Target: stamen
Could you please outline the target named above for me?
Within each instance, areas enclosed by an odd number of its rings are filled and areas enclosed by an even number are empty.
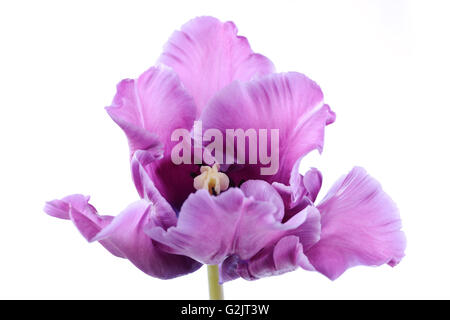
[[[211,167],[207,166],[202,166],[200,169],[201,174],[194,178],[194,188],[197,190],[203,189],[208,190],[209,193],[213,195],[218,195],[222,192],[229,188],[229,179],[227,175],[219,171],[219,164],[215,164]]]

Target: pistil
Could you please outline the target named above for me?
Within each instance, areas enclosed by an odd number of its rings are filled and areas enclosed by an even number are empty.
[[[212,195],[219,195],[223,191],[227,190],[229,186],[230,181],[227,175],[219,171],[219,164],[214,164],[212,167],[208,166],[202,166],[200,169],[201,174],[194,178],[194,188],[197,190],[203,189],[207,190]]]

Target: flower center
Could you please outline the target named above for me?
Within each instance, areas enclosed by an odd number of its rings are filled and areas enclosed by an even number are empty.
[[[212,167],[208,166],[202,166],[200,169],[201,174],[194,178],[194,188],[197,190],[203,189],[208,190],[209,193],[213,195],[219,195],[221,192],[226,190],[229,186],[229,179],[225,173],[219,172],[219,165],[215,163]]]

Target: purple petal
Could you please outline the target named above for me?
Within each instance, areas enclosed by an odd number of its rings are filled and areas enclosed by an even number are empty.
[[[162,227],[166,230],[168,227],[176,225],[177,221],[177,217],[175,212],[171,206],[156,188],[139,160],[139,151],[137,151],[132,159],[131,165],[133,180],[140,196],[153,204],[155,208],[154,220],[157,225]]]
[[[222,284],[226,282],[234,280],[239,278],[240,276],[237,271],[238,269],[239,264],[242,263],[242,262],[237,255],[232,255],[228,257],[219,265],[219,282]]]
[[[299,266],[306,270],[314,270],[308,259],[303,252],[303,247],[300,242],[298,237],[292,235],[282,238],[276,245],[273,250],[273,256],[274,266],[277,274],[281,274],[287,272],[295,270],[297,266]],[[256,271],[255,265],[249,263],[249,270],[253,271],[253,275],[258,274],[254,271]]]
[[[286,221],[309,205],[313,204],[320,190],[322,183],[322,176],[319,170],[312,168],[303,175],[299,173],[299,169],[300,159],[298,159],[291,172],[290,179],[290,184],[289,186],[276,182],[271,184],[275,188],[282,198],[285,206],[285,213],[283,221]]]
[[[139,159],[146,169],[158,189],[169,202],[179,207],[189,193],[193,192],[192,179],[189,173],[197,168],[187,165],[176,165],[172,163],[170,155],[172,148],[177,142],[171,142],[171,134],[176,129],[185,129],[190,131],[193,125],[196,110],[194,101],[184,89],[175,73],[167,68],[159,68],[153,67],[144,73],[136,80],[125,79],[117,86],[117,93],[111,106],[106,108],[108,113],[112,118],[127,134],[132,157],[136,151],[140,151]],[[165,146],[162,150],[161,142]]]
[[[232,256],[226,259],[222,264],[220,270],[221,282],[231,281],[239,277],[249,280],[254,280],[269,276],[273,276],[296,270],[298,267],[302,267],[303,269],[312,271],[314,268],[310,263],[303,251],[303,247],[298,237],[293,235],[284,237],[277,242],[274,246],[268,247],[258,253],[258,254],[247,261],[239,260],[237,256]]]
[[[304,184],[303,175],[300,174],[299,171],[300,164],[303,157],[300,157],[295,163],[290,173],[289,183],[290,187],[291,195],[291,199],[289,204],[289,208],[292,208],[299,204],[299,202],[303,200],[304,196],[307,194],[307,190]]]
[[[254,236],[252,247],[244,247],[241,254],[248,258],[265,246],[266,238],[263,234],[276,221],[274,215],[277,211],[275,206],[269,203],[253,201],[245,198],[243,192],[235,187],[215,197],[211,196],[206,190],[200,190],[190,196],[183,205],[179,214],[178,225],[165,231],[161,228],[153,228],[146,231],[155,240],[171,248],[173,253],[184,254],[204,263],[209,264],[220,264],[228,255],[238,252],[242,243],[240,239],[241,229],[240,225],[245,216],[253,217],[255,223],[261,226],[257,237],[246,232],[246,236]]]
[[[141,75],[137,80],[127,79],[119,83],[117,87],[117,93],[111,106],[106,108],[107,112],[112,118],[125,132],[128,136],[132,153],[137,149],[145,150],[146,143],[143,142],[149,138],[145,137],[146,132],[156,135],[166,148],[165,154],[167,154],[167,148],[173,144],[170,139],[173,130],[179,128],[184,128],[190,131],[193,125],[195,110],[195,105],[193,100],[189,94],[184,90],[176,74],[167,68],[152,67]]]
[[[401,222],[397,208],[391,199],[382,189],[379,183],[368,175],[364,169],[356,167],[351,172],[336,183],[325,198],[318,206],[321,213],[321,220],[322,228],[320,241],[310,249],[306,251],[306,255],[317,270],[333,280],[340,276],[347,268],[360,265],[378,266],[387,263],[393,266],[403,258],[406,244],[405,236],[401,230]]]
[[[116,217],[97,215],[95,208],[88,203],[88,197],[75,195],[67,197],[62,200],[55,200],[46,204],[45,211],[52,216],[57,210],[60,216],[69,217],[85,238],[89,241],[98,241],[108,250],[115,255],[129,260],[140,269],[147,274],[158,278],[165,279],[176,277],[195,271],[201,266],[198,262],[183,256],[169,254],[158,249],[150,238],[145,235],[143,229],[146,224],[161,225],[153,216],[158,216],[155,212],[155,207],[145,200],[141,200],[131,205]],[[80,201],[84,197],[85,202]]]
[[[261,181],[255,180],[249,180],[242,184],[240,188],[246,197],[252,197],[258,201],[262,201],[271,203],[275,206],[277,210],[274,216],[277,221],[281,221],[284,215],[284,205],[282,200],[280,196],[274,188],[269,184]]]
[[[169,254],[158,249],[153,242],[143,231],[146,225],[156,225],[153,218],[155,207],[149,205],[148,201],[142,200],[131,205],[113,220],[109,225],[96,235],[95,240],[100,240],[107,239],[114,243],[125,255],[129,260],[141,270],[149,275],[163,279],[169,279],[195,271],[201,266],[198,262],[183,256]]]
[[[314,270],[308,259],[304,254],[302,245],[299,241],[298,237],[292,235],[283,238],[272,248],[267,249],[248,261],[248,263],[239,265],[238,270],[238,274],[245,279],[250,280],[255,280],[263,277],[277,275],[292,271],[298,268],[299,266],[307,270]]]
[[[269,154],[271,154],[270,129],[279,129],[279,169],[274,175],[260,175],[261,164],[248,165],[240,167],[236,166],[234,171],[230,169],[228,173],[233,180],[238,182],[242,179],[263,179],[270,182],[288,183],[291,171],[297,160],[314,149],[322,150],[324,135],[324,127],[334,121],[335,115],[323,101],[323,95],[319,86],[302,74],[292,72],[283,74],[274,74],[245,83],[235,82],[225,88],[209,103],[201,117],[203,124],[203,129],[215,128],[220,130],[225,137],[227,129],[267,129]],[[273,150],[275,156],[277,150]],[[258,158],[258,164],[262,160]]]
[[[290,234],[296,234],[301,235],[301,225],[308,219],[310,207],[292,218],[286,223],[282,224],[279,219],[281,199],[273,200],[276,195],[276,191],[267,191],[272,187],[264,181],[252,182],[256,190],[263,190],[264,195],[252,195],[247,198],[243,191],[234,187],[216,196],[210,196],[206,190],[200,190],[190,196],[183,205],[180,212],[177,226],[170,228],[166,231],[159,227],[147,229],[147,233],[155,240],[163,244],[169,252],[186,255],[194,259],[207,264],[219,264],[227,257],[234,254],[243,260],[249,259],[262,249],[275,243],[281,238]],[[257,186],[256,183],[265,184],[265,186]],[[305,240],[310,236],[305,235]],[[248,190],[245,186],[243,190]]]
[[[303,178],[303,184],[305,188],[307,193],[306,196],[314,203],[320,190],[322,185],[322,176],[321,172],[317,169],[315,168],[311,168],[310,170],[306,172]]]
[[[162,63],[174,69],[189,92],[194,98],[197,105],[197,116],[199,116],[209,100],[221,89],[234,80],[246,81],[258,76],[274,72],[273,64],[264,56],[253,53],[246,38],[241,36],[237,36],[237,27],[231,22],[223,23],[212,17],[200,17],[192,20],[182,26],[181,31],[175,31],[165,46],[164,51],[159,60]]]
[[[95,214],[96,212],[95,208],[88,203],[90,197],[79,194],[75,194],[64,197],[61,201],[57,199],[47,202],[45,205],[44,211],[51,216],[62,219],[70,219],[69,211],[71,206],[82,212],[86,212],[86,214]]]
[[[293,234],[297,236],[303,247],[305,251],[309,249],[319,241],[321,237],[321,216],[319,210],[313,206],[308,206],[292,217],[293,219],[297,219],[297,216],[305,215],[305,220],[301,225]]]
[[[96,209],[88,202],[90,197],[79,194],[76,194],[67,196],[60,200],[57,199],[47,202],[44,208],[44,211],[51,216],[63,219],[72,220],[75,225],[83,236],[90,242],[95,235],[95,234],[108,225],[113,220],[113,216],[99,216]],[[107,240],[99,242],[113,255],[124,258],[123,254],[114,244]]]
[[[194,164],[187,164],[175,165],[171,160],[169,155],[168,157],[145,166],[146,171],[157,189],[161,194],[172,206],[178,210],[189,195],[195,191],[193,184],[192,174],[199,174],[199,167]]]

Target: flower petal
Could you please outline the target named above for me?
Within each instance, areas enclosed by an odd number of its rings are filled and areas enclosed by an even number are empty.
[[[241,260],[249,259],[262,249],[275,243],[282,237],[291,234],[300,234],[301,226],[309,216],[306,209],[284,224],[279,221],[279,209],[277,205],[281,203],[281,199],[274,201],[263,201],[257,199],[270,199],[276,193],[268,192],[264,195],[246,197],[243,191],[237,188],[232,188],[216,196],[212,196],[205,190],[200,190],[190,196],[183,205],[179,214],[177,226],[164,231],[161,227],[147,228],[147,233],[155,240],[167,247],[168,252],[186,255],[205,264],[219,264],[230,255],[237,254]],[[262,180],[257,183],[266,184],[266,187],[258,187],[257,190],[264,190],[272,187]]]
[[[320,222],[320,212],[312,206],[308,207],[309,204],[306,204],[300,208],[299,206],[294,207],[295,213],[291,214],[289,218],[296,216],[296,220],[301,216],[305,216],[304,221],[299,228],[295,231],[295,235],[297,236],[305,249],[309,249],[313,245],[320,239],[320,231],[321,227]],[[282,219],[285,218],[285,211],[283,201],[276,189],[267,183],[259,180],[249,180],[241,185],[241,189],[246,197],[253,197],[255,200],[268,202],[273,204],[277,209],[276,213],[274,216],[277,221],[282,222],[288,221]],[[305,176],[309,175],[310,169]],[[303,211],[306,207],[308,210]],[[310,176],[309,179],[314,180]],[[318,172],[315,168],[314,170]]]
[[[155,214],[154,216],[156,225],[162,226],[165,230],[169,227],[176,225],[177,221],[176,213],[170,205],[157,189],[149,177],[139,159],[139,153],[142,151],[137,151],[132,158],[131,167],[133,180],[140,196],[153,204],[155,208]]]
[[[297,219],[297,216],[305,215],[305,220],[297,230],[293,234],[297,236],[305,251],[310,248],[320,240],[321,236],[321,218],[319,210],[313,206],[308,206],[298,213],[291,218]]]
[[[244,216],[253,216],[255,223],[264,224],[260,228],[259,239],[254,239],[253,248],[249,248],[251,252],[241,252],[246,258],[250,257],[264,247],[266,238],[261,239],[268,226],[275,222],[273,215],[276,211],[276,207],[269,203],[263,202],[258,202],[246,199],[242,191],[236,188],[232,188],[215,197],[211,196],[206,190],[200,190],[188,197],[181,209],[176,228],[169,228],[166,232],[160,228],[147,229],[147,233],[155,240],[171,248],[173,253],[184,254],[205,264],[219,264],[229,255],[239,251],[240,223]],[[251,236],[248,232],[246,236]]]
[[[317,169],[315,168],[311,168],[310,170],[306,172],[303,178],[303,184],[307,192],[307,197],[314,203],[320,190],[322,185],[322,176],[321,172]]]
[[[193,100],[189,94],[184,90],[176,74],[171,70],[167,68],[157,67],[152,67],[141,75],[137,80],[127,79],[120,82],[117,87],[117,93],[111,106],[106,108],[107,112],[118,125],[124,130],[128,137],[132,153],[137,149],[146,150],[144,141],[149,139],[144,134],[149,133],[156,135],[166,148],[165,154],[167,154],[167,148],[173,144],[170,139],[173,130],[179,128],[184,128],[190,131],[193,125],[195,110],[195,105]]]
[[[252,197],[258,201],[262,201],[271,203],[275,206],[277,210],[274,216],[277,221],[281,221],[284,215],[284,205],[282,200],[280,196],[273,187],[269,184],[262,181],[254,180],[249,180],[242,184],[240,188],[243,192],[246,197]]]
[[[346,269],[358,265],[378,266],[387,263],[391,265],[397,264],[403,257],[406,244],[405,236],[401,230],[401,222],[397,208],[391,199],[381,188],[380,184],[366,173],[364,169],[356,167],[351,172],[336,183],[325,198],[318,206],[321,213],[321,221],[322,227],[321,240],[305,253],[311,262],[317,270],[333,280],[340,276]]]
[[[248,164],[244,166],[235,166],[235,172],[231,168],[227,173],[236,181],[252,179],[263,179],[270,182],[288,183],[291,171],[297,160],[314,149],[322,150],[324,135],[324,127],[334,121],[335,115],[323,101],[323,95],[319,86],[302,74],[292,72],[283,74],[274,74],[245,83],[235,82],[222,90],[212,100],[205,109],[201,117],[204,131],[211,128],[219,129],[225,137],[227,129],[254,129],[261,133],[258,129],[267,129],[269,154],[279,158],[279,167],[277,173],[270,175],[262,175],[260,171],[262,158],[258,155],[258,164]],[[271,151],[271,128],[279,131],[279,148]],[[233,154],[236,160],[236,146]],[[248,157],[248,145],[245,157]]]
[[[65,215],[69,216],[77,228],[88,241],[98,241],[113,254],[120,257],[129,259],[134,265],[147,274],[162,279],[167,279],[183,275],[197,270],[201,265],[197,262],[189,258],[182,256],[169,254],[158,249],[150,238],[145,235],[143,229],[146,224],[161,225],[153,216],[155,208],[147,201],[141,200],[131,205],[116,217],[98,215],[94,207],[87,203],[88,197],[85,197],[86,201],[83,206],[80,206],[80,195],[75,196],[69,196],[62,200],[53,201],[48,203],[45,209],[51,215],[55,212],[56,208],[61,212],[68,210]]]
[[[238,256],[236,255],[232,255],[228,257],[219,265],[219,283],[222,284],[226,282],[234,280],[239,278],[240,276],[237,271],[238,269],[239,264],[242,263]]]
[[[220,267],[220,279],[221,283],[233,280],[241,277],[247,280],[255,280],[265,277],[278,275],[296,270],[299,266],[306,270],[313,271],[314,269],[306,256],[303,252],[303,247],[298,237],[292,235],[284,237],[273,246],[265,248],[252,258],[246,261],[241,260],[236,256],[231,256],[224,261]]]
[[[234,80],[248,81],[254,77],[272,73],[274,68],[270,60],[261,55],[253,53],[246,38],[241,36],[237,36],[237,27],[231,22],[223,23],[212,17],[198,17],[183,25],[180,31],[175,31],[165,46],[164,51],[158,61],[174,69],[189,92],[194,98],[197,105],[197,117],[207,103],[218,91]]]
[[[167,68],[159,67],[152,67],[141,75],[137,80],[124,80],[117,86],[117,93],[111,106],[106,108],[109,115],[126,132],[129,142],[132,157],[137,150],[143,150],[139,154],[139,159],[146,169],[158,189],[167,200],[176,206],[180,206],[189,193],[193,192],[192,180],[190,173],[197,168],[187,165],[175,165],[171,160],[171,149],[177,142],[171,142],[171,134],[176,129],[185,129],[189,132],[193,125],[196,107],[193,100],[183,88],[176,74]],[[161,142],[165,146],[162,150]]]
[[[90,197],[79,194],[75,194],[64,197],[61,201],[57,199],[47,202],[45,205],[44,211],[51,216],[62,219],[71,219],[69,214],[71,206],[82,212],[86,212],[86,214],[95,214],[96,212],[95,208],[88,203]]]
[[[288,186],[277,182],[273,182],[272,185],[277,191],[283,199],[285,208],[285,213],[283,221],[287,221],[294,215],[309,205],[313,204],[320,190],[322,183],[322,175],[320,171],[315,168],[312,168],[303,175],[299,173],[299,169],[300,159],[298,159],[291,172],[290,180],[290,185]]]
[[[298,237],[292,235],[282,238],[276,245],[273,250],[272,257],[273,255],[274,267],[275,273],[270,270],[270,274],[276,274],[280,274],[295,270],[299,266],[306,270],[314,270],[308,259],[303,252],[303,247],[300,242]],[[251,263],[253,264],[249,264],[249,269],[254,276],[259,273],[256,272],[255,264]],[[261,274],[267,273],[267,272],[267,271]]]
[[[72,220],[75,225],[83,236],[89,241],[102,229],[106,226],[113,220],[113,216],[99,216],[96,209],[88,202],[90,197],[79,194],[75,194],[67,196],[60,200],[57,199],[47,202],[44,208],[44,211],[51,216],[68,220]],[[106,240],[99,242],[113,255],[124,258],[123,254],[114,244]]]
[[[169,254],[158,249],[153,242],[143,231],[146,225],[160,225],[153,220],[155,207],[150,205],[147,201],[142,200],[131,205],[119,215],[105,228],[99,232],[93,240],[100,240],[107,239],[114,243],[125,255],[130,261],[146,274],[163,279],[169,279],[192,272],[200,268],[201,264],[185,256]]]

